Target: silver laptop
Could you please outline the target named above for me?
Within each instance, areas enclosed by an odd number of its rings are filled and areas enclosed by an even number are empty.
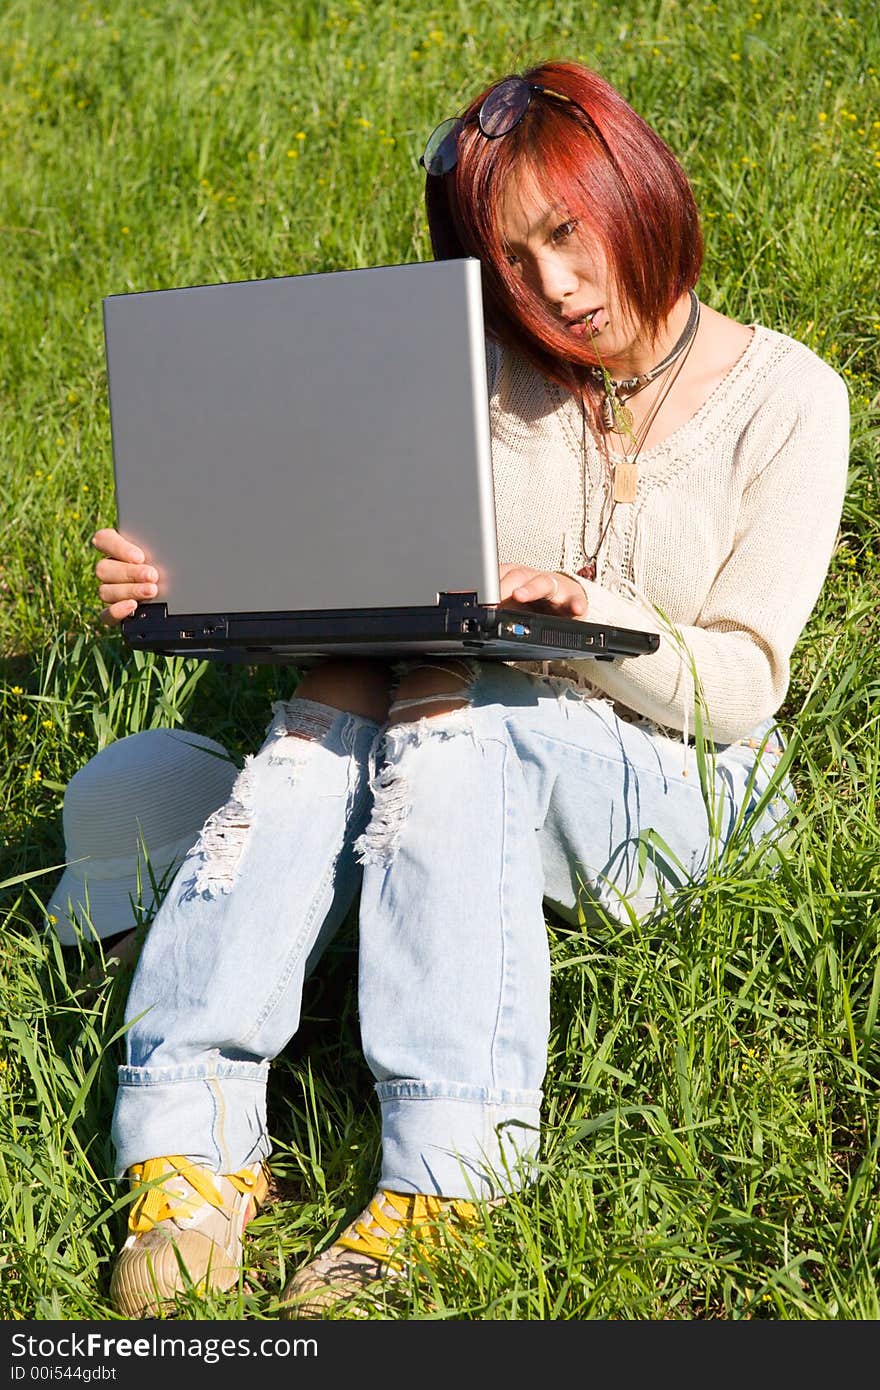
[[[160,575],[159,594],[121,625],[132,648],[233,662],[307,665],[330,654],[356,656],[465,653],[487,659],[611,658],[656,650],[656,635],[504,607],[500,602],[481,286],[479,261],[465,258],[112,295],[103,304],[118,529],[139,544]]]

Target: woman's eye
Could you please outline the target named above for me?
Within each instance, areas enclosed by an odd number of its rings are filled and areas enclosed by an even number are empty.
[[[573,234],[577,226],[577,219],[569,219],[555,228],[552,234],[552,239],[554,243],[559,243],[564,241]]]

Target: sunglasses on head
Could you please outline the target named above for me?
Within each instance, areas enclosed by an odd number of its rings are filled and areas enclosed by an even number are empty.
[[[477,114],[477,126],[486,139],[496,139],[510,133],[522,121],[535,93],[573,105],[572,99],[563,94],[518,76],[503,80],[492,88],[482,103]],[[450,172],[456,166],[458,154],[458,140],[465,123],[461,117],[452,117],[441,122],[431,133],[419,162],[429,175],[440,176]]]

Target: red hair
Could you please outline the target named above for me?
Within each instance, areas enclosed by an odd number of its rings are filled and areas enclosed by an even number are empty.
[[[546,307],[525,287],[508,262],[500,231],[500,203],[509,180],[529,175],[547,199],[562,206],[603,247],[617,291],[642,328],[653,338],[679,298],[695,285],[701,268],[703,247],[698,212],[687,176],[667,145],[610,84],[589,69],[574,63],[544,62],[522,76],[569,99],[565,102],[536,92],[522,120],[508,135],[489,140],[480,133],[475,118],[482,102],[495,83],[475,98],[464,112],[456,167],[448,175],[426,177],[425,201],[434,259],[474,256],[482,262],[486,332],[530,360],[542,374],[569,389],[590,387],[584,367],[598,362],[587,338],[573,344]]]

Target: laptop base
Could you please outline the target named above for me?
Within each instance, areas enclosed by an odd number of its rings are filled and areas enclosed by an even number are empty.
[[[520,661],[578,659],[612,660],[616,656],[649,654],[657,649],[660,638],[655,634],[498,605],[477,603],[474,594],[443,595],[443,603],[422,607],[270,613],[168,615],[166,603],[145,604],[121,624],[123,635],[133,649],[236,664],[270,664],[308,666],[329,656],[405,659],[409,656],[448,656],[455,653],[483,660]]]

